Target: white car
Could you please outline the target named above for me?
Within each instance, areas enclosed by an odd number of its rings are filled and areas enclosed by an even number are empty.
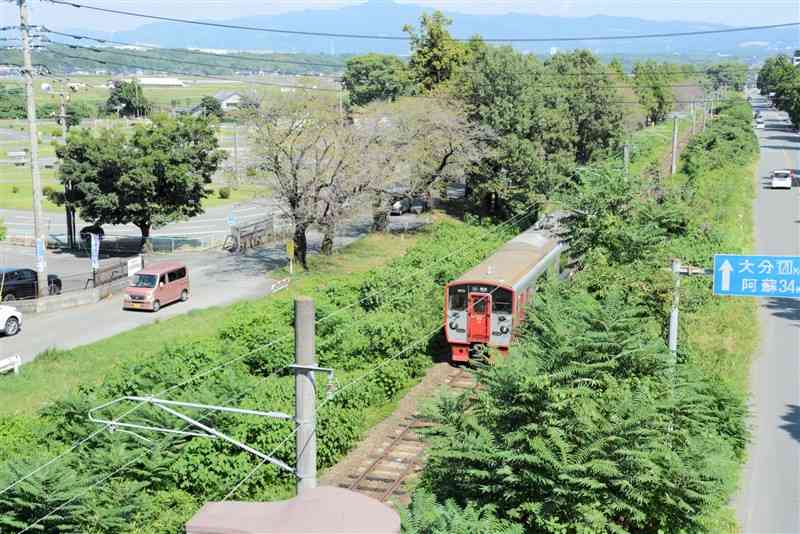
[[[771,178],[771,187],[774,189],[792,189],[792,179],[793,175],[792,171],[788,170],[777,170],[773,172]]]
[[[758,129],[764,129],[765,127],[765,123],[762,121],[757,121],[755,127]]]
[[[8,336],[14,336],[20,331],[22,324],[22,314],[14,307],[6,305],[0,305],[0,332]]]

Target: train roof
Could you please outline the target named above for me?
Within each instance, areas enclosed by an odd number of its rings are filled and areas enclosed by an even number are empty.
[[[450,284],[457,284],[461,282],[485,281],[513,287],[529,273],[550,253],[560,245],[560,241],[549,232],[532,227],[509,241],[488,258],[465,273]]]

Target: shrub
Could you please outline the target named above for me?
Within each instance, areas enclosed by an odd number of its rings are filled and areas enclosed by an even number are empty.
[[[12,185],[11,189],[11,193],[14,194],[18,194],[20,190],[18,186],[16,185]]]
[[[231,188],[227,186],[223,187],[221,187],[218,191],[218,195],[220,199],[229,199],[231,195]]]

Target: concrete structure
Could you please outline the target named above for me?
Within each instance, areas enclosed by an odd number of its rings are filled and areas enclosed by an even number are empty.
[[[149,86],[172,87],[185,87],[186,84],[181,80],[177,78],[165,77],[138,77],[137,80],[142,86]]]
[[[307,490],[302,495],[286,501],[260,503],[254,502],[217,502],[207,503],[186,525],[186,534],[400,534],[400,516],[388,506],[367,496],[337,487],[319,487]]]

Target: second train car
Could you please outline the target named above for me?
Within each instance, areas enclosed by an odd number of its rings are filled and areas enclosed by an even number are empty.
[[[469,362],[470,354],[477,346],[487,346],[496,348],[503,352],[507,351],[515,331],[524,317],[525,306],[533,297],[538,279],[549,270],[557,272],[564,245],[546,230],[529,229],[508,242],[490,257],[445,287],[445,330],[447,340],[451,347],[453,362]]]

